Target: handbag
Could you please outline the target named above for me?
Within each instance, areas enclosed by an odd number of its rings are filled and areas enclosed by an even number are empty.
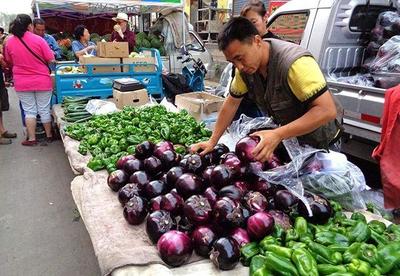
[[[4,88],[0,88],[0,112],[3,111],[8,111],[9,109],[9,101],[8,92],[7,88],[3,87]]]
[[[30,53],[43,63],[48,68],[49,72],[50,75],[52,73],[51,69],[46,61],[43,59],[30,49],[22,39],[21,37],[18,37],[21,42],[26,48]]]

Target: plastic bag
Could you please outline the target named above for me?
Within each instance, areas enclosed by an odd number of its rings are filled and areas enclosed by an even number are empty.
[[[340,77],[335,80],[338,82],[342,82],[355,85],[364,86],[368,86],[372,87],[374,85],[374,81],[371,75],[369,74],[357,74],[357,75],[345,77]]]
[[[215,93],[217,96],[221,96],[225,97],[228,95],[229,91],[230,84],[232,80],[232,63],[229,63],[225,68],[222,73],[219,81],[219,85],[217,87],[215,91]]]
[[[305,202],[304,196],[304,189],[317,194],[324,194],[328,199],[332,199],[341,203],[345,208],[350,210],[357,209],[365,209],[365,204],[361,195],[361,192],[366,189],[366,185],[364,176],[359,168],[347,160],[345,156],[339,153],[326,153],[324,150],[316,149],[306,145],[300,145],[296,138],[291,138],[283,141],[283,144],[287,151],[291,160],[289,163],[271,170],[259,173],[259,176],[262,177],[272,184],[279,184],[284,186],[302,201]],[[239,139],[256,130],[265,129],[270,129],[278,127],[269,117],[252,118],[242,115],[239,120],[233,122],[228,130],[230,139],[229,142],[236,144]],[[223,142],[228,142],[227,139]]]
[[[319,159],[319,155],[322,153],[326,156],[336,153],[326,153],[320,150],[310,148],[302,151],[300,155],[294,157],[290,163],[270,171],[265,171],[259,175],[264,178],[269,182],[275,184],[280,184],[284,186],[297,196],[303,195],[304,189],[313,193],[321,194],[330,199],[339,202],[344,208],[349,210],[360,209],[365,209],[365,203],[360,193],[366,189],[366,185],[364,176],[360,169],[349,161],[342,162],[339,166],[328,167],[324,167],[324,163]],[[287,151],[293,151],[292,149]]]
[[[117,107],[116,106],[113,102],[102,100],[97,99],[93,99],[88,102],[85,109],[90,113],[94,115],[99,115],[111,113],[118,111]]]
[[[376,58],[372,62],[368,64],[368,69],[372,72],[383,72],[400,73],[400,35],[391,38],[379,48]]]

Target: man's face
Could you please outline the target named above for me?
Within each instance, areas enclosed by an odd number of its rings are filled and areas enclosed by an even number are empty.
[[[36,24],[38,25],[34,26],[34,30],[33,30],[35,34],[40,36],[43,37],[45,33],[45,25],[43,24],[44,25]]]
[[[248,74],[254,74],[258,70],[260,66],[261,56],[261,40],[259,36],[255,36],[252,41],[248,42],[241,42],[238,40],[233,40],[223,52],[228,62],[232,62],[237,69],[241,72]]]

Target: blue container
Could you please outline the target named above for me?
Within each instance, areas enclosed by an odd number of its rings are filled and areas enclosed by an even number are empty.
[[[82,65],[76,63],[65,65],[57,65],[55,75],[57,101],[60,104],[65,96],[86,96],[96,98],[106,99],[112,97],[112,87],[114,79],[127,78],[135,78],[144,84],[150,96],[160,101],[164,96],[162,86],[162,80],[161,76],[162,72],[162,62],[158,50],[154,49],[149,49],[152,55],[157,61],[155,72],[135,72],[135,67],[142,65],[131,64],[122,66],[122,64],[85,64],[86,73],[58,73],[64,68],[68,66],[75,67],[81,67]],[[93,72],[93,66],[110,67],[121,67],[121,71],[129,66],[128,72],[113,72],[107,73]]]

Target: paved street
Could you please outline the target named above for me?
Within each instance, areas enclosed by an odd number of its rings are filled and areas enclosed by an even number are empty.
[[[0,275],[4,276],[23,275],[70,275],[99,275],[100,273],[97,262],[89,236],[82,221],[76,212],[70,189],[70,183],[74,176],[69,166],[61,140],[46,146],[40,146],[31,148],[21,146],[22,136],[22,127],[15,92],[10,92],[11,111],[3,113],[6,127],[10,130],[18,132],[18,138],[14,140],[12,145],[0,145]]]

